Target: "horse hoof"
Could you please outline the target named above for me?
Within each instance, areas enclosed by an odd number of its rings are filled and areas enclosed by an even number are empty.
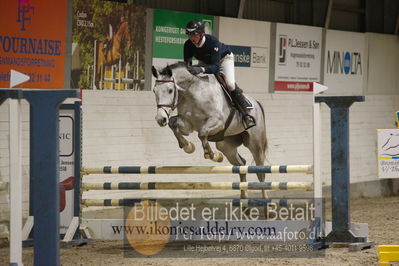
[[[193,143],[189,142],[188,145],[184,146],[183,149],[186,153],[190,153],[189,154],[194,152],[195,150],[195,145]]]
[[[214,155],[215,156],[211,159],[215,162],[219,162],[219,163],[223,161],[223,155],[221,153],[217,152],[215,152]]]
[[[205,160],[206,159],[210,159],[210,155],[207,153],[205,154],[204,155]]]

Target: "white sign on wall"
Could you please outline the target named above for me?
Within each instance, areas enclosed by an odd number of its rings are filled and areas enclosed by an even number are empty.
[[[73,147],[74,149],[73,140],[74,120],[73,116],[69,115],[60,115],[59,118],[59,138],[60,152],[60,156],[67,157],[71,156],[73,153]],[[61,112],[65,112],[69,111],[69,110],[65,110]]]
[[[264,68],[268,68],[269,66],[269,50],[267,46],[267,48],[261,47],[252,47],[251,52],[251,66],[253,67]]]
[[[268,91],[267,85],[269,84],[270,46],[271,24],[270,22],[257,21],[252,20],[223,17],[219,17],[218,29],[219,35],[218,36],[219,40],[229,46],[234,55],[235,63],[235,77],[238,84],[246,93],[250,92],[255,93]]]
[[[329,87],[329,94],[344,95],[363,95],[363,84],[365,72],[366,59],[365,42],[366,44],[365,34],[359,33],[328,30],[326,34],[326,43],[324,69],[324,84]]]
[[[321,53],[322,35],[322,29],[317,27],[302,26],[277,23],[276,25],[275,62],[274,91],[313,91],[313,82],[320,82]]]
[[[378,141],[377,145],[378,155],[378,170],[379,178],[399,178],[399,129],[378,129]]]
[[[60,173],[60,182],[64,181],[70,177],[74,177],[75,173],[74,171],[75,167],[75,158],[74,143],[75,139],[74,132],[75,127],[74,118],[74,109],[60,109],[59,122],[59,143],[60,151],[59,149],[60,159],[59,169]],[[62,234],[66,232],[74,215],[74,190],[65,190],[65,208],[60,213],[60,233]]]

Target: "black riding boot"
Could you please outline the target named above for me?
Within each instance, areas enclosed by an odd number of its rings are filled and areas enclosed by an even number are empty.
[[[248,129],[256,125],[255,119],[250,115],[248,114],[248,110],[253,108],[253,107],[248,101],[242,93],[242,90],[236,85],[235,90],[231,92],[234,102],[238,105],[238,109],[241,113],[243,117],[243,121],[244,123],[245,129]]]

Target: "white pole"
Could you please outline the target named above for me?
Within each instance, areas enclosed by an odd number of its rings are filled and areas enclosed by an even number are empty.
[[[97,62],[97,40],[95,40],[94,43],[94,54],[93,52],[94,56],[93,61],[94,62],[93,67],[93,73],[92,77],[93,75],[92,85],[92,89],[94,90],[98,89],[96,87],[96,82],[95,84],[96,78]]]
[[[124,75],[125,81],[128,77],[129,69],[130,67],[128,61],[125,66],[125,73]],[[129,89],[129,83],[125,83],[124,85],[124,89],[127,90]]]
[[[105,76],[105,66],[103,63],[99,66],[101,67],[101,72],[99,85],[99,89],[102,89],[100,90],[104,89],[105,84],[104,80]]]
[[[139,88],[140,84],[138,80],[139,80],[139,63],[140,65],[139,58],[139,50],[136,50],[136,64],[135,75],[134,79],[136,79],[135,88],[135,90],[139,90]]]
[[[115,71],[116,73],[115,69],[115,65],[112,65],[111,68],[111,78],[115,81],[111,82],[111,89],[114,90],[115,90],[116,76]]]
[[[121,84],[122,76],[121,78],[122,68],[122,62],[120,57],[118,67],[118,74],[119,72],[118,79],[118,88],[116,89],[121,90]]]
[[[328,87],[321,85],[317,83],[313,83],[313,168],[313,172],[314,178],[313,182],[314,186],[315,210],[315,217],[319,217],[322,223],[322,207],[321,202],[322,196],[322,186],[321,163],[321,123],[320,110],[321,106],[320,103],[315,103],[315,96],[323,92],[328,89]]]
[[[9,143],[10,155],[10,263],[15,263],[18,265],[23,265],[22,262],[22,145],[21,147],[22,138],[21,121],[22,123],[21,100],[17,99],[9,99],[9,129],[10,139]]]
[[[10,234],[10,264],[23,265],[22,262],[22,122],[21,99],[9,99],[9,137],[10,169]],[[14,70],[10,70],[10,89],[29,80],[29,76]]]

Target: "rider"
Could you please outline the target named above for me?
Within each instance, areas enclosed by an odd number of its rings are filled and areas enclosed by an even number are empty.
[[[184,60],[188,66],[188,70],[191,74],[196,75],[201,73],[212,74],[217,74],[221,71],[224,75],[228,89],[235,103],[239,105],[239,111],[242,113],[246,129],[247,129],[256,125],[254,118],[248,114],[248,110],[254,108],[248,101],[242,93],[242,91],[235,82],[234,63],[234,56],[227,45],[221,42],[215,37],[205,33],[205,26],[201,21],[195,20],[191,20],[186,27],[186,33],[189,38],[184,44]],[[199,61],[199,65],[192,66],[192,57],[196,57]]]

